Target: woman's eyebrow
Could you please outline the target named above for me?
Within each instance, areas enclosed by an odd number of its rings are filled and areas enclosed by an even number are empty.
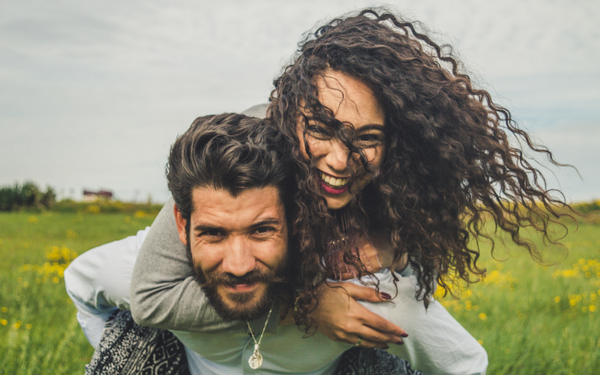
[[[359,132],[373,130],[378,130],[384,132],[385,132],[385,126],[380,124],[369,124],[362,126],[355,131]]]

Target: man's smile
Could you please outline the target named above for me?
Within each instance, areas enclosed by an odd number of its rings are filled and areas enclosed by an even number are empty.
[[[259,282],[255,282],[253,283],[245,284],[241,284],[223,285],[228,292],[248,292],[256,290],[260,283]]]

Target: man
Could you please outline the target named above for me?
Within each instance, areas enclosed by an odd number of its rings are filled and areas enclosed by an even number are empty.
[[[350,348],[348,344],[332,341],[319,333],[306,339],[294,324],[278,326],[282,302],[290,303],[294,277],[293,268],[288,266],[297,256],[292,249],[288,249],[290,202],[294,186],[287,158],[291,154],[283,137],[269,122],[240,115],[227,114],[199,118],[176,142],[172,148],[168,166],[168,183],[176,204],[174,211],[180,240],[187,246],[197,276],[212,307],[220,317],[242,323],[217,332],[173,332],[185,346],[190,374],[286,373],[332,374],[340,363],[341,353]],[[136,254],[135,246],[145,238],[145,232],[130,240],[132,252],[111,256],[111,244],[90,251],[77,258],[65,272],[66,289],[78,308],[78,319],[92,345],[97,348],[106,319],[116,308],[128,309],[128,298],[114,300],[111,296],[124,296],[123,287],[128,287]],[[144,345],[126,343],[149,336],[146,330],[130,336],[129,332],[139,330],[124,316],[109,322],[109,328],[121,327],[121,339],[109,340],[119,352],[108,350],[110,359],[97,359],[93,364],[112,366],[123,357],[130,362],[141,361],[137,348]],[[177,343],[167,336],[159,339],[166,343],[150,346],[168,357]],[[112,277],[97,277],[107,273],[97,271],[111,266],[116,268]],[[180,373],[180,361],[176,359],[174,373]]]

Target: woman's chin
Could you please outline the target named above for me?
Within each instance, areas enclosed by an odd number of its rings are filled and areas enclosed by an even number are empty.
[[[351,195],[349,193],[345,193],[345,194],[336,195],[324,194],[329,209],[332,210],[336,210],[340,209],[344,207],[349,203],[351,199]]]

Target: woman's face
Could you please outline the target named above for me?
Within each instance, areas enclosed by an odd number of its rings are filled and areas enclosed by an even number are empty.
[[[318,90],[318,98],[321,104],[331,110],[338,121],[352,125],[354,134],[354,144],[363,150],[369,164],[379,167],[383,161],[385,142],[384,113],[370,88],[358,80],[341,72],[332,70],[327,70],[315,79]],[[372,176],[367,173],[359,159],[359,155],[354,153],[348,163],[349,150],[339,139],[335,138],[335,133],[324,124],[312,119],[309,111],[303,111],[309,120],[306,138],[310,152],[315,160],[317,178],[324,196],[330,209],[338,209],[344,207],[352,198],[351,192],[355,194],[360,191],[372,180]],[[301,151],[308,161],[309,157],[304,142],[304,122],[299,119],[297,127]]]

